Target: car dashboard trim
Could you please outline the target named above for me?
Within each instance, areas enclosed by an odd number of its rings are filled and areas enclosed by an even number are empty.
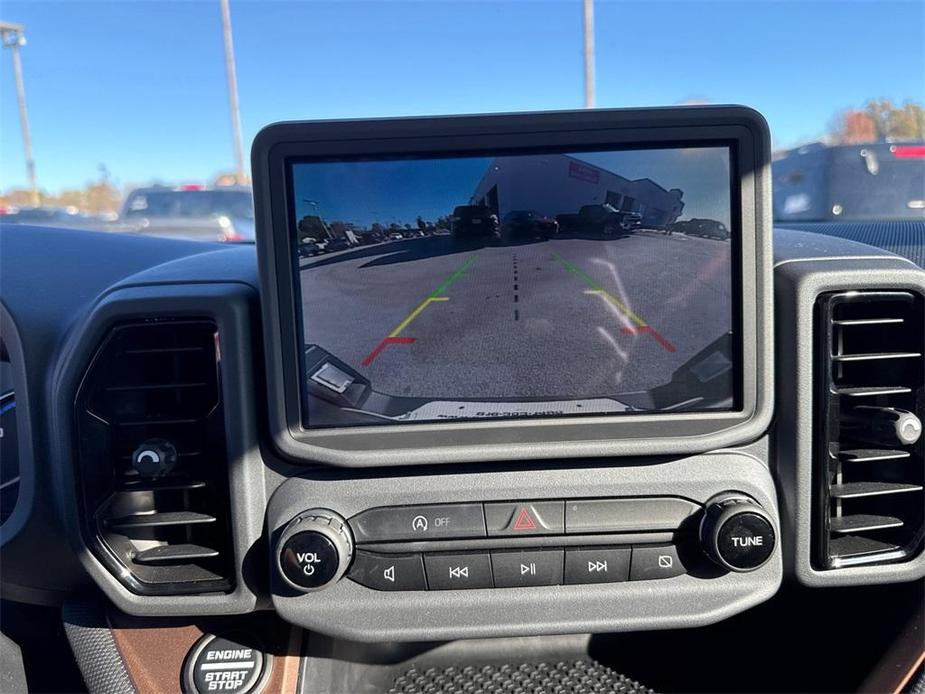
[[[263,530],[264,486],[263,464],[258,455],[253,380],[252,312],[257,299],[253,288],[242,282],[206,282],[202,283],[138,285],[111,289],[93,306],[81,330],[72,334],[63,348],[53,378],[53,390],[57,395],[51,421],[57,460],[56,494],[63,509],[68,538],[85,569],[120,610],[136,615],[238,614],[252,611],[258,603],[253,571],[253,547],[258,544]],[[74,402],[87,365],[108,330],[119,321],[161,317],[205,316],[215,320],[222,340],[222,389],[224,401],[229,482],[229,504],[235,561],[235,586],[232,592],[196,595],[144,596],[131,592],[116,579],[105,565],[88,549],[82,520],[84,512],[78,493],[79,466],[76,458]]]

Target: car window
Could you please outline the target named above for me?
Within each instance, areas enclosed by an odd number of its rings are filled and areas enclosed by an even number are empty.
[[[256,132],[273,121],[673,105],[745,104],[766,116],[772,133],[775,220],[808,222],[925,218],[925,5],[920,0],[748,2],[705,0],[541,0],[470,2],[292,0],[284,3],[221,0],[103,3],[92,0],[6,0],[0,8],[3,44],[0,66],[0,216],[11,220],[21,209],[50,208],[48,223],[84,215],[103,230],[156,233],[156,227],[127,226],[121,222],[148,218],[195,219],[223,216],[235,221],[224,239],[253,238],[248,151]],[[598,201],[612,211],[641,214],[644,222],[674,216],[670,210],[644,210],[635,200],[614,195]],[[451,214],[479,215],[479,209],[447,209],[424,221],[448,229]],[[331,228],[338,220],[329,209],[311,212]],[[396,222],[384,214],[368,227],[387,230]],[[571,176],[594,176],[594,168],[574,163]],[[682,210],[678,222],[691,221]]]

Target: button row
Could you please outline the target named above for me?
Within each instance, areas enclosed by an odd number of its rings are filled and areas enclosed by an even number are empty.
[[[683,574],[685,570],[674,545],[569,548],[559,549],[498,550],[489,552],[402,554],[382,554],[361,550],[357,552],[348,576],[362,585],[378,590],[440,590],[589,584],[669,578]]]
[[[550,535],[616,532],[651,532],[675,530],[700,508],[695,504],[678,497],[635,499],[606,499],[563,501],[505,502],[450,504],[374,508],[354,516],[349,522],[357,543],[410,541],[511,536]]]

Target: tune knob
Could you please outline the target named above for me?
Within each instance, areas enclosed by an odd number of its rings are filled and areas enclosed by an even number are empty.
[[[767,562],[772,555],[776,544],[776,535],[771,517],[752,499],[742,494],[730,493],[716,497],[708,503],[700,527],[700,539],[706,554],[719,565],[734,572],[746,572],[755,570]]]
[[[345,520],[335,512],[325,509],[313,509],[299,514],[288,523],[280,536],[277,547],[278,568],[283,579],[290,587],[302,592],[309,592],[323,588],[337,581],[346,571],[352,559],[354,544],[351,531]]]

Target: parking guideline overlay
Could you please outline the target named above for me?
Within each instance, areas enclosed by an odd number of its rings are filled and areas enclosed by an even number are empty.
[[[402,332],[433,302],[444,302],[449,301],[450,297],[440,296],[466,272],[475,260],[476,256],[472,256],[458,268],[429,295],[410,312],[362,361],[362,366],[369,366],[389,344],[411,344],[415,342],[415,338],[401,336]]]
[[[636,328],[624,328],[623,333],[628,334],[650,334],[656,342],[668,352],[676,352],[676,347],[644,320],[592,278],[580,269],[563,258],[558,253],[553,253],[553,258],[558,262],[568,271],[577,277],[591,288],[584,293],[600,296],[620,310],[631,322],[635,324]]]

